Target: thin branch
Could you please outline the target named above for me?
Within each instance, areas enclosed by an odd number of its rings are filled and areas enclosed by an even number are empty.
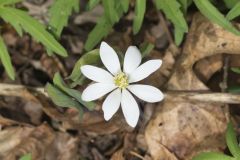
[[[164,93],[165,99],[165,100],[178,101],[187,101],[202,102],[211,103],[209,102],[215,103],[219,103],[236,104],[240,104],[240,94],[222,93],[200,92],[196,92],[176,91],[169,91]],[[0,83],[0,95],[3,96],[13,96],[25,98],[29,98],[29,91],[33,90],[40,93],[45,95],[48,96],[46,92],[45,93],[44,88],[39,88],[29,87],[21,85],[15,85]]]
[[[189,92],[175,91],[171,91],[173,92],[169,92],[165,93],[166,99],[174,101],[180,101],[178,102],[185,101],[198,102],[215,103],[219,103],[236,104],[240,104],[240,96],[239,94],[225,93],[215,93],[207,92],[209,93],[199,92]]]
[[[40,93],[46,95],[47,97],[47,93],[44,90],[44,88],[37,88],[31,87],[20,85],[16,85],[0,83],[0,95],[3,96],[13,96],[17,97],[28,98],[29,96],[29,90],[33,90]]]

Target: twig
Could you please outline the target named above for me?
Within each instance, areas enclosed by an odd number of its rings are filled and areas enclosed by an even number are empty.
[[[165,99],[165,100],[178,101],[190,101],[218,103],[238,104],[240,104],[240,96],[239,94],[225,93],[221,93],[201,92],[196,92],[176,91],[169,91],[164,93]],[[40,93],[45,95],[48,96],[46,92],[45,93],[44,88],[39,88],[29,87],[21,85],[16,85],[0,83],[0,95],[3,96],[13,96],[25,98],[28,98],[29,94],[29,90],[33,90]]]
[[[224,58],[223,74],[223,80],[220,84],[220,87],[222,92],[226,92],[227,88],[228,88],[227,83],[228,74],[229,62],[229,55],[225,55]]]
[[[44,88],[37,88],[31,87],[20,85],[16,85],[0,83],[0,95],[3,96],[12,96],[25,98],[28,97],[29,91],[28,91],[29,89],[38,92],[47,96],[47,94],[44,90]]]
[[[236,104],[240,104],[240,96],[239,94],[223,93],[215,93],[207,92],[209,93],[203,92],[189,92],[175,91],[171,91],[173,92],[168,92],[164,94],[166,99],[174,101],[180,101],[178,102],[184,101],[188,101],[212,103],[219,103]]]

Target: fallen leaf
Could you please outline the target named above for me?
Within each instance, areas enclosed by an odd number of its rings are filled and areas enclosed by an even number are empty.
[[[155,160],[164,159],[171,160],[182,159],[189,160],[199,152],[210,150],[213,151],[217,150],[220,151],[224,149],[225,145],[224,136],[229,116],[228,108],[220,104],[191,102],[187,101],[177,102],[168,100],[156,105],[156,109],[154,117],[150,121],[146,129],[145,136],[151,156]],[[193,19],[191,28],[181,54],[174,67],[175,67],[170,79],[167,84],[167,89],[173,91],[194,91],[198,92],[203,91],[210,91],[208,87],[197,77],[193,70],[193,66],[200,60],[204,58],[225,53],[232,54],[240,54],[240,37],[233,34],[225,30],[219,26],[211,23],[205,18],[199,14],[196,14]],[[205,74],[205,78],[208,79],[220,66],[218,63],[217,66]],[[215,65],[205,66],[206,71]]]

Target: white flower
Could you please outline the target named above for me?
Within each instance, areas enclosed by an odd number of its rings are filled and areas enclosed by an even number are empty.
[[[132,83],[140,81],[144,79],[157,70],[161,66],[162,62],[161,60],[150,60],[140,65],[142,57],[139,51],[136,46],[131,46],[127,49],[125,57],[122,71],[118,56],[114,50],[106,43],[102,41],[100,48],[100,56],[101,60],[108,71],[94,66],[89,65],[85,65],[81,67],[81,72],[88,78],[96,82],[96,83],[90,85],[83,91],[82,96],[83,101],[92,101],[97,99],[111,92],[107,97],[103,103],[102,107],[104,114],[104,118],[108,121],[117,111],[121,105],[124,116],[127,122],[130,126],[135,127],[138,121],[140,113],[137,102],[134,98],[131,93],[132,93],[137,97],[147,102],[157,102],[162,100],[164,96],[160,90],[152,86],[139,84],[130,84]]]

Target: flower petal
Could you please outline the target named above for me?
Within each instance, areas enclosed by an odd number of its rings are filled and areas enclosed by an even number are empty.
[[[147,77],[154,72],[161,66],[162,62],[162,60],[150,60],[141,65],[134,71],[129,75],[129,83],[137,82],[138,81],[142,80]]]
[[[96,82],[107,83],[113,83],[113,77],[110,73],[105,70],[104,69],[89,65],[85,65],[81,67],[81,71],[84,75],[85,76],[89,79],[90,79]]]
[[[123,69],[125,73],[130,74],[132,72],[140,65],[142,57],[140,52],[136,46],[129,46],[127,50],[124,58],[124,62]]]
[[[82,99],[85,101],[92,101],[97,99],[103,96],[111,91],[117,87],[113,84],[111,84],[97,83],[89,85],[83,92],[82,95]]]
[[[115,75],[121,71],[121,68],[118,56],[117,55],[117,54],[112,47],[109,46],[106,42],[102,42],[100,46],[100,56],[101,60],[106,68],[114,75]]]
[[[116,89],[116,90],[109,94],[103,103],[103,107],[102,107],[104,114],[104,119],[108,121],[117,111],[119,108],[121,100],[121,91],[120,89]]]
[[[149,85],[142,85],[138,84],[140,85],[131,85],[127,87],[131,92],[139,98],[147,102],[148,102],[152,103],[161,101],[164,97],[163,93],[157,88]]]
[[[125,88],[122,92],[122,96],[121,103],[123,113],[125,118],[127,122],[131,127],[135,127],[137,124],[139,117],[140,113],[137,102],[136,101],[129,91],[128,92]]]

